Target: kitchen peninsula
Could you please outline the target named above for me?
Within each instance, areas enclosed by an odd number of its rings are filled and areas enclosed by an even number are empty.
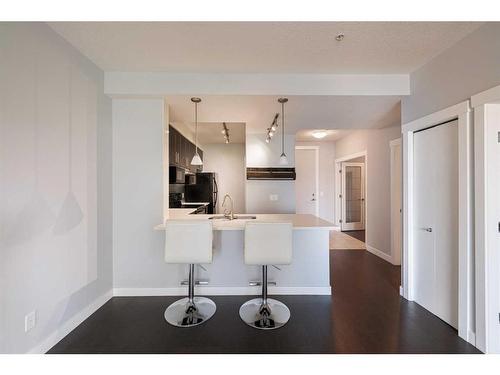
[[[203,285],[196,286],[198,295],[256,295],[260,293],[261,268],[257,266],[248,266],[244,264],[244,230],[246,221],[273,222],[291,222],[293,226],[293,258],[291,264],[277,268],[269,267],[269,281],[277,284],[269,284],[269,294],[300,294],[327,295],[331,294],[329,268],[329,231],[333,229],[333,224],[310,214],[252,214],[236,215],[234,220],[225,219],[223,215],[206,215],[202,214],[192,215],[194,209],[186,209],[169,209],[169,220],[212,220],[214,232],[213,253],[213,263],[198,268],[196,277]],[[187,270],[185,266],[168,264],[167,266],[178,275],[178,280],[172,279],[172,285],[167,285],[166,294],[172,295],[185,293],[185,287],[180,287],[180,282],[186,278]],[[166,227],[162,224],[155,227],[156,230],[162,230]]]

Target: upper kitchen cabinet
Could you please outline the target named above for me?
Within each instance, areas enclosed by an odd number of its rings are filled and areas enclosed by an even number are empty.
[[[172,126],[169,126],[169,165],[180,167],[184,168],[192,172],[198,172],[202,170],[202,167],[191,166],[191,161],[195,153],[196,146],[191,142]],[[202,156],[202,151],[199,149],[200,156]]]

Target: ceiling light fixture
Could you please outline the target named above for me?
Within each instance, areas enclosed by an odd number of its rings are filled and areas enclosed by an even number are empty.
[[[279,115],[279,113],[276,113],[274,117],[270,127],[268,129],[267,127],[267,132],[266,143],[269,143],[274,135],[278,127],[278,122],[277,122]]]
[[[282,166],[283,165],[289,164],[288,163],[287,157],[284,151],[284,141],[285,123],[284,108],[284,104],[289,101],[288,100],[287,98],[279,98],[278,101],[281,105],[282,129],[282,152],[280,156],[279,162]]]
[[[223,122],[223,128],[222,133],[224,136],[225,142],[226,144],[229,143],[229,132],[225,122]]]
[[[192,165],[198,166],[203,165],[203,162],[198,152],[198,145],[197,141],[198,133],[198,115],[197,113],[198,105],[201,101],[201,99],[196,97],[194,97],[190,100],[194,103],[195,107],[195,154],[192,159],[191,164]]]
[[[312,132],[312,136],[317,139],[321,139],[327,136],[327,131],[325,130],[317,130]]]

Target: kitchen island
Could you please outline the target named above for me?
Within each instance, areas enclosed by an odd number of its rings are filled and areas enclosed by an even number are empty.
[[[260,286],[261,268],[257,266],[249,266],[244,263],[244,230],[246,221],[273,222],[291,222],[293,226],[293,259],[290,265],[279,266],[279,269],[269,266],[269,281],[277,284],[269,286],[269,294],[300,294],[327,295],[331,294],[329,268],[329,231],[333,229],[333,224],[313,215],[301,214],[247,214],[237,215],[245,218],[231,220],[225,219],[220,215],[191,214],[195,209],[169,209],[169,220],[213,220],[214,237],[213,242],[213,263],[197,267],[196,274],[196,279],[207,284],[196,286],[197,295],[258,295],[261,291]],[[181,295],[186,293],[185,287],[181,287],[179,283],[187,279],[187,267],[183,265],[165,264],[166,270],[177,276],[169,277],[170,285],[166,285],[158,294],[167,295]],[[164,230],[165,225],[161,224],[154,228],[159,231]]]

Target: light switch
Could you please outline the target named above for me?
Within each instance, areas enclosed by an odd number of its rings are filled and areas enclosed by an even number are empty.
[[[25,332],[27,332],[34,328],[36,324],[36,310],[31,312],[25,316]]]

